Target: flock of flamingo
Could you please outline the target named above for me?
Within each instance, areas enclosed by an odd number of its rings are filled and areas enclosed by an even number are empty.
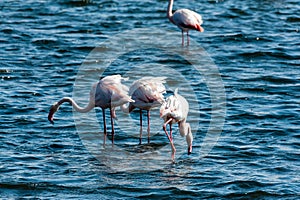
[[[60,105],[66,102],[70,103],[77,112],[85,113],[90,111],[95,107],[101,107],[103,115],[104,137],[104,144],[107,136],[105,109],[109,109],[110,111],[112,142],[114,144],[114,136],[115,132],[114,127],[114,118],[116,118],[115,108],[120,107],[123,112],[129,113],[136,108],[140,110],[140,134],[139,143],[142,144],[142,110],[147,110],[147,120],[148,126],[147,130],[148,134],[148,144],[150,141],[150,109],[160,106],[160,117],[164,120],[163,129],[170,143],[172,149],[172,153],[171,157],[173,162],[175,159],[175,155],[176,149],[173,142],[172,129],[172,123],[178,123],[179,132],[182,137],[186,137],[186,141],[188,146],[188,154],[191,154],[192,148],[193,137],[190,124],[186,122],[189,109],[189,105],[186,99],[178,93],[178,89],[175,90],[174,94],[165,99],[163,94],[167,91],[163,83],[166,83],[166,77],[144,77],[136,81],[128,88],[126,85],[122,84],[122,80],[127,80],[119,75],[110,75],[101,79],[92,86],[90,93],[90,97],[88,105],[84,108],[79,106],[71,97],[65,97],[51,106],[48,116],[48,120],[53,124],[54,124],[53,118],[56,111],[59,109]],[[184,45],[184,32],[187,32],[187,45],[189,45],[189,39],[188,30],[196,30],[202,32],[205,30],[201,27],[202,19],[200,15],[188,9],[180,9],[173,13],[172,14],[173,0],[169,0],[167,16],[170,21],[181,29],[182,33],[182,45]],[[169,125],[169,133],[167,130],[167,125]]]

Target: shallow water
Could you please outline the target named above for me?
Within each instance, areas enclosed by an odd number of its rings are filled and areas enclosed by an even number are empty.
[[[186,7],[203,14],[205,33],[191,32],[191,46],[181,48],[181,32],[166,19],[167,1],[106,1],[96,0],[89,2],[59,0],[54,3],[50,1],[6,1],[0,3],[1,22],[0,26],[1,56],[0,78],[1,96],[0,138],[1,144],[0,190],[1,198],[79,199],[149,198],[278,199],[299,199],[300,193],[300,149],[300,103],[300,60],[299,19],[300,6],[297,0],[257,1],[175,1],[174,9]],[[167,77],[168,96],[177,86],[190,103],[190,114],[188,119],[192,126],[194,137],[193,155],[187,156],[185,142],[174,125],[177,154],[175,164],[170,161],[170,147],[162,129],[162,120],[158,117],[157,109],[152,111],[151,143],[147,145],[145,127],[142,145],[138,145],[138,111],[126,116],[117,109],[116,142],[113,148],[108,137],[107,144],[103,146],[102,117],[100,109],[85,115],[73,112],[69,105],[63,105],[55,116],[55,124],[51,125],[46,119],[50,105],[64,96],[74,97],[82,106],[87,102],[90,87],[100,76],[117,73],[129,77],[125,84],[129,86],[131,82],[142,76],[153,74]]]

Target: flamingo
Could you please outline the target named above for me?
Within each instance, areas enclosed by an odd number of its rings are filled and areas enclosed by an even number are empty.
[[[135,109],[136,108],[140,109],[140,133],[139,144],[143,143],[142,142],[142,110],[146,110],[147,112],[147,120],[148,126],[147,130],[148,134],[148,144],[150,141],[150,110],[153,108],[158,107],[164,102],[164,98],[163,94],[167,91],[164,85],[166,77],[143,77],[132,84],[129,89],[129,94],[135,102],[130,102],[129,105],[125,106],[125,105],[121,107],[124,112],[129,113]]]
[[[186,32],[187,36],[187,47],[189,44],[189,30],[196,30],[200,32],[203,32],[204,30],[201,26],[203,22],[202,19],[201,15],[200,15],[197,13],[188,9],[180,9],[172,13],[173,4],[173,0],[169,0],[168,8],[167,12],[167,16],[170,21],[172,23],[180,28],[182,32],[182,47],[184,44],[184,32]]]
[[[182,96],[178,94],[178,89],[176,89],[174,93],[174,95],[170,96],[166,99],[165,103],[161,105],[160,112],[160,117],[164,119],[163,129],[169,140],[171,145],[172,151],[172,160],[174,163],[176,149],[173,142],[172,131],[172,124],[174,123],[178,123],[180,135],[183,137],[185,136],[188,147],[188,155],[190,155],[192,151],[192,147],[193,137],[191,130],[190,124],[186,122],[189,108],[189,105],[186,99]],[[168,123],[170,127],[170,133],[167,132],[166,127]]]
[[[50,109],[48,116],[48,120],[54,125],[53,117],[56,111],[59,109],[60,105],[66,102],[69,102],[77,112],[86,113],[93,109],[94,107],[98,107],[102,108],[103,117],[104,133],[104,145],[107,134],[106,122],[105,117],[105,109],[110,108],[110,114],[112,130],[112,143],[114,143],[114,129],[113,118],[116,118],[115,109],[116,107],[120,106],[129,102],[134,102],[128,94],[128,88],[120,82],[123,80],[127,80],[119,75],[110,75],[112,76],[107,76],[101,79],[96,83],[92,87],[90,93],[90,97],[88,105],[84,108],[79,106],[72,98],[68,97],[64,97],[59,101],[53,104]]]

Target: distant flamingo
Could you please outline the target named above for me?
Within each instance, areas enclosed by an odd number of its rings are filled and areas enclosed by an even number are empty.
[[[193,136],[191,130],[190,124],[186,122],[187,117],[189,109],[189,105],[186,99],[182,96],[178,94],[178,89],[176,89],[174,93],[174,95],[170,96],[166,99],[165,103],[161,105],[160,112],[160,117],[164,119],[163,129],[169,140],[171,145],[172,151],[172,159],[174,162],[175,158],[175,154],[176,150],[173,142],[172,131],[172,123],[178,123],[180,135],[184,137],[185,135],[188,146],[188,154],[191,154],[192,150],[192,146]],[[168,123],[170,127],[170,133],[167,132],[166,127]]]
[[[169,0],[168,8],[167,12],[167,16],[170,21],[177,26],[182,30],[182,45],[184,45],[184,32],[188,33],[187,34],[187,47],[189,44],[189,35],[188,31],[191,30],[196,30],[202,32],[205,30],[201,27],[202,22],[203,23],[201,15],[200,15],[197,13],[188,9],[180,9],[176,11],[172,14],[173,2],[173,0]]]
[[[53,104],[50,109],[48,116],[48,120],[54,125],[53,117],[56,111],[57,111],[61,104],[67,102],[71,103],[74,109],[78,112],[84,113],[88,112],[94,108],[94,107],[98,107],[102,108],[103,115],[104,133],[104,143],[105,143],[107,132],[105,116],[105,109],[109,108],[110,112],[112,131],[112,143],[114,143],[114,129],[113,118],[116,118],[115,109],[116,107],[120,106],[129,102],[133,102],[133,101],[128,94],[128,88],[120,82],[123,78],[119,75],[113,75],[111,76],[107,76],[98,81],[97,83],[93,84],[92,88],[90,92],[90,97],[88,105],[84,108],[78,106],[76,102],[72,98],[66,97],[63,98],[59,101]]]
[[[153,108],[158,107],[164,102],[164,98],[163,93],[165,93],[166,89],[164,85],[166,77],[143,77],[132,84],[129,90],[129,94],[135,102],[129,102],[129,106],[122,106],[123,111],[128,113],[135,109],[135,108],[139,108],[140,110],[140,145],[142,142],[142,110],[147,110],[148,126],[147,130],[148,134],[148,144],[150,141],[150,110]]]

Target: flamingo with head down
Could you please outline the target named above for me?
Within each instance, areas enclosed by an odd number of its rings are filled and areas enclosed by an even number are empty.
[[[167,12],[167,16],[170,21],[177,26],[182,30],[182,45],[184,45],[184,32],[186,32],[187,36],[187,47],[189,44],[189,30],[196,30],[200,32],[203,32],[204,30],[202,26],[201,26],[203,22],[202,19],[201,15],[200,15],[197,13],[188,9],[180,9],[172,13],[173,4],[173,0],[169,0],[168,8]]]
[[[114,143],[114,127],[113,118],[116,118],[115,109],[116,107],[121,106],[129,102],[134,102],[128,94],[128,88],[120,82],[124,79],[126,79],[121,77],[121,75],[110,75],[112,76],[107,76],[103,78],[93,85],[90,92],[90,97],[88,105],[84,108],[79,106],[73,99],[69,97],[65,97],[51,106],[48,116],[48,120],[53,124],[54,124],[53,118],[56,111],[59,109],[60,105],[66,102],[69,102],[77,112],[86,113],[90,111],[95,107],[101,107],[103,114],[104,136],[104,144],[106,138],[107,132],[105,116],[105,109],[110,109],[110,113],[112,132],[112,143]]]
[[[186,122],[189,109],[189,105],[186,99],[182,96],[178,94],[178,89],[176,89],[174,93],[174,95],[170,96],[166,99],[165,103],[161,105],[160,112],[160,117],[164,119],[163,129],[169,140],[171,145],[172,151],[172,160],[174,163],[175,157],[176,149],[173,142],[172,131],[172,124],[174,123],[178,123],[180,135],[183,137],[186,137],[186,141],[188,146],[188,154],[191,154],[192,150],[193,135],[192,134],[190,124]],[[165,127],[169,124],[170,128],[169,134]]]

